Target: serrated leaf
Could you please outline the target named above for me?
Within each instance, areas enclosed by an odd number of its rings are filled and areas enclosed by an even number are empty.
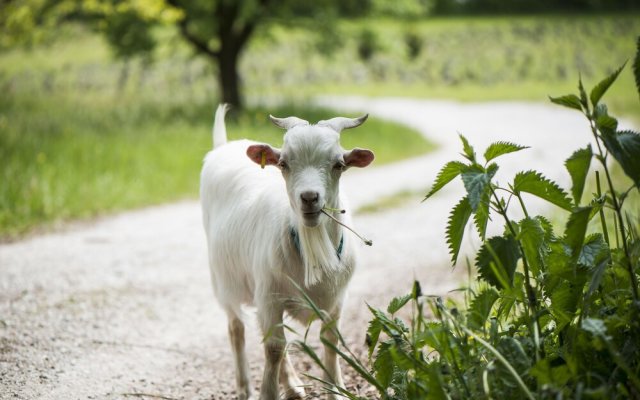
[[[522,146],[512,143],[499,141],[501,142],[496,142],[489,145],[484,154],[484,157],[487,162],[499,156],[510,153],[519,151],[530,147],[526,146]]]
[[[587,110],[589,105],[586,92],[582,81],[581,74],[579,74],[579,80],[578,85],[580,97],[580,101],[584,109]]]
[[[482,240],[484,240],[486,236],[486,230],[490,214],[490,209],[489,207],[491,190],[486,190],[481,198],[479,203],[475,211],[474,216],[474,222],[477,229],[479,235]]]
[[[617,130],[618,125],[618,121],[614,118],[607,114],[603,114],[598,116],[597,116],[595,120],[597,128],[602,131],[603,130],[608,130],[613,131]]]
[[[562,105],[569,108],[576,109],[582,111],[582,107],[581,102],[579,97],[573,94],[557,97],[548,97],[552,102],[556,104]]]
[[[379,383],[386,389],[391,384],[394,370],[394,363],[390,349],[392,345],[391,342],[382,342],[378,349],[374,363],[375,376]]]
[[[620,73],[625,66],[626,62],[610,75],[598,83],[592,90],[590,94],[590,98],[591,102],[594,107],[598,104],[603,95],[604,95],[611,85],[617,78]]]
[[[471,166],[473,167],[468,167],[462,172],[461,177],[468,195],[469,203],[473,212],[475,212],[484,195],[489,189],[489,185],[492,175],[490,175],[479,166]]]
[[[465,197],[456,205],[450,214],[446,230],[446,237],[452,259],[452,263],[455,264],[459,253],[460,247],[464,234],[464,230],[472,211],[467,197]]]
[[[437,176],[433,186],[425,198],[426,200],[433,195],[445,186],[452,180],[461,173],[466,166],[464,163],[457,161],[451,161],[444,165],[444,166],[439,172]]]
[[[609,152],[618,162],[627,176],[631,178],[636,186],[640,188],[640,134],[629,130],[616,132],[612,132],[607,130],[601,130],[601,136],[606,147]]]
[[[601,260],[609,258],[609,247],[600,233],[588,235],[585,240],[579,256],[577,262],[582,265],[593,270]]]
[[[588,145],[586,148],[577,150],[565,161],[565,165],[572,179],[572,186],[571,190],[574,201],[574,204],[579,205],[583,192],[585,183],[591,160],[593,155],[591,145]]]
[[[473,148],[469,143],[467,139],[461,134],[459,134],[459,136],[463,144],[463,156],[464,156],[469,160],[473,162],[475,162],[475,152]]]
[[[525,374],[531,366],[531,361],[520,342],[514,338],[509,336],[505,336],[501,338],[496,347],[499,352],[512,366],[521,376]],[[503,376],[512,378],[510,374],[506,374]]]
[[[366,335],[366,343],[368,347],[368,353],[370,359],[377,345],[382,328],[382,324],[379,319],[374,318],[369,321],[369,324]]]
[[[635,80],[637,91],[640,99],[640,36],[638,36],[637,41],[635,58],[632,67],[633,72]]]
[[[544,259],[547,248],[545,241],[545,231],[539,220],[530,218],[525,218],[519,222],[519,228],[518,238],[521,244],[527,260],[534,276],[538,276],[539,273],[544,270]]]
[[[586,230],[591,216],[592,207],[578,207],[573,210],[566,225],[565,232],[565,240],[571,251],[571,255],[572,265],[578,258],[585,239]]]
[[[493,288],[486,288],[473,298],[467,312],[467,319],[469,327],[473,329],[479,330],[483,328],[489,317],[492,308],[495,302],[499,297],[498,292]]]
[[[403,296],[393,298],[389,304],[387,308],[387,312],[390,314],[394,314],[399,310],[412,298],[412,294],[408,294]]]
[[[516,240],[511,236],[505,237],[497,236],[490,238],[484,242],[477,254],[476,261],[476,267],[481,278],[498,289],[512,287],[513,279],[514,274],[520,254]]]
[[[541,174],[535,171],[532,170],[524,172],[519,172],[515,177],[513,187],[515,193],[525,192],[529,193],[548,201],[566,210],[571,210],[572,206],[572,203],[565,192],[554,182],[546,178]]]

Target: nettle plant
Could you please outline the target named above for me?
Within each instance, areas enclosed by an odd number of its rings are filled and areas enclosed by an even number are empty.
[[[493,180],[498,167],[496,159],[502,155],[524,150],[524,146],[506,142],[493,143],[484,152],[482,161],[467,140],[461,136],[465,161],[449,161],[440,171],[426,200],[456,178],[462,179],[467,194],[451,211],[446,232],[452,263],[456,263],[467,224],[471,218],[483,243],[474,258],[479,282],[465,290],[465,308],[458,307],[454,301],[422,295],[419,283],[415,282],[411,294],[393,299],[386,311],[370,308],[373,316],[366,334],[371,370],[346,351],[339,354],[366,380],[375,387],[382,399],[511,398],[548,399],[577,398],[640,398],[640,303],[638,299],[638,274],[640,266],[640,240],[638,236],[638,216],[631,216],[625,208],[630,193],[640,189],[640,134],[627,130],[619,131],[617,120],[609,114],[601,99],[625,65],[591,89],[589,97],[580,80],[578,94],[550,98],[552,102],[578,110],[588,119],[594,144],[575,151],[564,163],[572,182],[570,194],[535,170],[519,172],[505,188]],[[529,214],[522,193],[536,196],[558,206],[551,213],[568,213],[565,227],[557,230],[546,216]],[[588,200],[583,197],[592,161],[604,172],[604,187],[595,171],[596,193]],[[611,170],[615,162],[632,181],[632,186],[621,191],[614,186]],[[503,235],[486,237],[488,220],[504,222]],[[638,54],[633,66],[640,94],[640,60]],[[524,218],[513,220],[513,207],[520,208]],[[345,397],[356,399],[360,397],[345,390],[339,390]],[[425,307],[429,307],[434,317],[428,318]]]

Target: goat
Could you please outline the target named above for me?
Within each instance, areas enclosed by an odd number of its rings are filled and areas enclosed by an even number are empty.
[[[312,125],[298,117],[278,118],[269,116],[274,125],[286,130],[282,149],[247,140],[227,142],[225,122],[226,105],[220,105],[216,112],[213,133],[214,149],[206,155],[201,175],[200,195],[209,254],[209,261],[215,295],[228,316],[228,329],[234,358],[238,399],[253,399],[244,347],[244,327],[241,304],[256,306],[259,325],[264,336],[265,364],[260,392],[261,400],[279,399],[278,381],[283,385],[285,398],[302,398],[306,394],[287,356],[283,320],[284,312],[304,323],[310,322],[313,316],[309,309],[300,305],[300,288],[337,323],[345,296],[346,287],[356,267],[356,250],[354,241],[333,218],[350,225],[350,215],[337,213],[337,209],[346,208],[346,201],[339,191],[339,180],[342,173],[350,167],[365,167],[373,161],[375,155],[369,150],[356,148],[347,152],[339,144],[341,130],[360,126],[369,115],[354,119],[338,117]],[[324,359],[327,380],[336,386],[344,387],[336,354],[329,346],[325,346]],[[330,328],[326,338],[336,345],[338,339]],[[278,167],[264,169],[266,165]]]

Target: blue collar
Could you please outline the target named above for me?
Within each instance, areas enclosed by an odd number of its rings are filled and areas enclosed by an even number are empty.
[[[300,253],[300,246],[298,234],[296,230],[292,227],[291,229],[290,227],[290,235],[298,252]],[[342,235],[337,249],[336,250],[336,255],[340,261],[342,253],[343,249],[344,241],[344,236]]]

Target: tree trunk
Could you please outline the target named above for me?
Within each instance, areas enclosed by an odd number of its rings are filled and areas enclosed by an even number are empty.
[[[219,70],[218,77],[220,87],[222,94],[222,102],[227,103],[238,109],[242,108],[243,104],[240,92],[240,79],[238,71],[239,49],[228,49],[228,51],[221,51],[219,56],[217,58],[217,62]]]

